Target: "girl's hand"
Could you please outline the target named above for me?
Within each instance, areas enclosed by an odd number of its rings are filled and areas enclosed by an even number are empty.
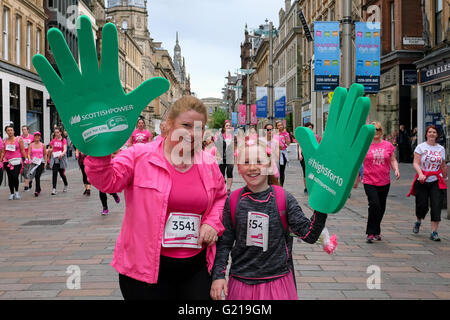
[[[217,232],[214,228],[207,224],[202,224],[200,228],[198,244],[201,245],[205,242],[210,246],[214,244],[217,240]]]
[[[225,279],[217,279],[219,280],[214,280],[211,286],[210,293],[212,299],[215,300],[222,300],[222,291],[223,291],[225,296],[229,295],[228,294],[228,290],[227,283]]]

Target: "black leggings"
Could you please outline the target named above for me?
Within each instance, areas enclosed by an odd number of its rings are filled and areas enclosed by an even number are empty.
[[[233,178],[233,173],[234,165],[232,164],[219,164],[219,168],[225,180],[225,172],[227,178]]]
[[[280,157],[283,157],[284,162],[283,166],[281,163],[280,166],[280,183],[282,187],[284,185],[285,175],[285,170],[287,162],[286,156],[282,153],[280,153]],[[281,161],[281,158],[280,159]]]
[[[381,235],[381,222],[383,218],[385,212],[388,193],[390,188],[390,184],[383,186],[377,186],[366,184],[364,184],[364,189],[368,199],[369,204],[367,225],[366,232],[367,235]]]
[[[83,183],[86,185],[90,185],[89,181],[88,180],[87,176],[85,172],[85,167],[83,163],[81,166],[80,164],[80,167],[82,174]]]
[[[7,174],[8,179],[8,183],[11,195],[15,193],[13,192],[18,192],[19,186],[19,181],[20,171],[22,167],[22,164],[17,165],[12,169],[11,170],[8,166],[8,162],[4,163],[4,168]]]
[[[62,179],[65,186],[69,185],[68,184],[67,179],[65,175],[65,169],[62,169],[61,170],[59,162],[58,164],[54,163],[52,169],[52,179],[53,189],[56,189],[57,181],[57,175],[59,171],[59,173]]]
[[[107,198],[107,194],[100,191],[99,192],[99,196],[102,203],[103,209],[108,209]],[[118,196],[117,195],[116,193],[111,193],[113,194],[109,194],[112,195],[114,197]]]
[[[35,192],[39,193],[41,192],[40,179],[42,173],[44,169],[44,163],[41,163],[36,169],[35,178],[36,184],[35,188]],[[31,187],[32,179],[30,182],[30,189]]]
[[[414,185],[415,196],[416,216],[420,220],[424,219],[430,207],[431,222],[441,222],[441,210],[443,202],[443,197],[442,192],[439,188],[438,181],[421,183],[417,179]]]
[[[122,294],[125,300],[211,300],[210,296],[211,278],[208,272],[206,262],[206,249],[194,257],[182,259],[161,256],[158,280],[157,284],[150,284],[136,280],[119,273],[119,283]]]

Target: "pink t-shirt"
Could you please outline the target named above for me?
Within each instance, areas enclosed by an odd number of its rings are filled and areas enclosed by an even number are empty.
[[[36,148],[35,147],[33,142],[30,146],[31,148],[31,160],[36,157],[37,158],[42,159],[44,158],[44,154],[43,149],[44,145],[42,143],[40,147]]]
[[[145,130],[140,131],[139,129],[135,129],[132,134],[131,137],[131,142],[133,145],[137,143],[147,143],[152,140],[153,136],[152,135],[149,131],[144,129]]]
[[[61,151],[62,153],[64,150],[64,145],[68,146],[67,145],[67,140],[64,138],[61,139],[63,140],[59,140],[55,138],[50,142],[50,144],[53,148],[53,153]]]
[[[33,142],[34,138],[35,137],[30,134],[29,133],[27,137],[25,137],[22,135],[21,137],[24,143],[25,154],[28,154],[28,146]]]
[[[19,137],[15,137],[15,143],[13,144],[8,143],[7,139],[5,139],[3,147],[4,151],[5,149],[5,153],[4,160],[5,162],[11,159],[18,158],[22,158],[22,154],[20,150],[19,140],[20,138]],[[9,147],[15,150],[7,150],[8,146],[13,146],[15,147]]]
[[[290,137],[288,132],[284,131],[283,132],[279,134],[280,150],[284,150],[287,149],[289,143],[291,142]]]
[[[166,218],[166,223],[171,212],[189,213],[200,214],[204,214],[207,209],[208,201],[206,190],[201,180],[197,165],[195,164],[187,171],[183,173],[177,171],[166,159],[166,165],[169,170],[171,176],[172,184],[171,190],[168,201],[168,210]],[[161,247],[161,255],[162,255],[174,258],[186,258],[191,257],[199,253],[203,249],[181,248],[171,248]]]
[[[390,142],[383,140],[379,143],[372,143],[368,151],[365,159],[363,163],[363,183],[366,184],[378,186],[382,186],[386,185],[390,183],[390,158],[394,152],[395,148]]]

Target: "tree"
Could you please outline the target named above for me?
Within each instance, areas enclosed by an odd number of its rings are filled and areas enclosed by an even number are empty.
[[[223,125],[225,121],[228,117],[227,112],[220,108],[216,108],[216,109],[211,118],[209,122],[210,128],[218,129],[222,128]]]

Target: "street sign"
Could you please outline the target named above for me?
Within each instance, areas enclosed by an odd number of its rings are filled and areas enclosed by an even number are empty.
[[[302,9],[300,9],[298,13],[299,18],[302,24],[306,38],[309,42],[312,42],[313,40],[310,30],[303,13]]]
[[[424,45],[425,43],[423,38],[419,37],[403,37],[403,45]]]

